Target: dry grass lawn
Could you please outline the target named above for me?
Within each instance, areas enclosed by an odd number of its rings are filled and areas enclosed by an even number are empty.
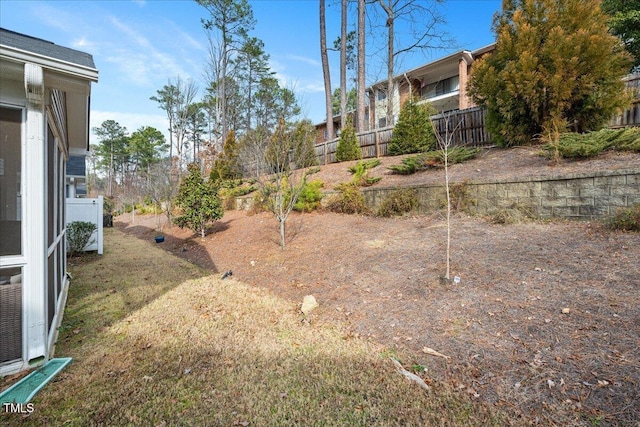
[[[507,420],[492,408],[472,401],[471,397],[433,381],[430,393],[396,372],[390,356],[403,360],[403,355],[367,341],[351,338],[340,324],[305,322],[296,304],[279,298],[265,290],[232,280],[223,280],[146,242],[127,236],[115,229],[105,229],[105,256],[87,255],[71,260],[72,282],[56,355],[73,357],[74,362],[35,397],[35,412],[27,416],[0,412],[0,425],[141,426],[219,425],[223,426],[360,425],[500,425],[517,424],[517,420]]]

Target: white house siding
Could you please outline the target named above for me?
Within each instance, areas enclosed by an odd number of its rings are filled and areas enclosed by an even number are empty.
[[[65,165],[70,145],[87,149],[88,103],[91,81],[97,81],[97,72],[89,55],[2,29],[2,37],[0,41],[0,102],[2,110],[20,111],[20,131],[11,133],[14,143],[11,153],[0,151],[1,157],[19,159],[20,166],[17,177],[2,177],[4,172],[17,171],[0,163],[0,192],[12,193],[16,200],[9,209],[0,210],[0,226],[9,221],[17,222],[16,237],[21,243],[17,250],[12,247],[0,254],[0,376],[45,362],[52,354],[65,302],[68,283],[66,274],[65,201]],[[67,109],[73,109],[73,127],[69,128]],[[15,341],[17,336],[18,344],[8,349],[8,337]],[[80,66],[68,61],[78,57]],[[13,318],[4,319],[5,314]]]

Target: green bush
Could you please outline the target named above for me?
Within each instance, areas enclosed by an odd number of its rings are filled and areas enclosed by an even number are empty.
[[[403,105],[388,148],[389,154],[393,156],[397,155],[428,151],[434,149],[436,144],[436,138],[430,118],[437,111],[429,104],[418,104],[414,101],[410,100]]]
[[[383,177],[368,177],[368,170],[377,166],[381,164],[381,161],[378,159],[370,159],[372,160],[362,161],[357,163],[353,166],[349,168],[349,172],[353,173],[353,181],[356,185],[361,186],[370,186],[380,181]]]
[[[321,202],[323,195],[321,190],[324,184],[320,179],[306,182],[299,195],[295,205],[294,206],[294,210],[301,212],[310,212],[320,207]]]
[[[356,134],[355,129],[350,119],[348,119],[345,127],[341,131],[335,154],[337,162],[355,160],[359,160],[362,156],[360,146]]]
[[[104,197],[103,200],[103,214],[112,214],[114,210],[115,206],[113,199],[108,197]]]
[[[440,150],[435,150],[404,158],[400,164],[392,165],[387,168],[394,173],[407,175],[411,174],[434,167],[444,167],[444,153]],[[448,163],[449,165],[463,162],[475,158],[480,151],[478,148],[454,147],[448,150]]]
[[[365,201],[364,196],[358,186],[353,182],[349,183],[343,183],[336,187],[339,192],[331,198],[327,206],[327,209],[333,212],[351,214],[369,214],[370,211]]]
[[[616,230],[635,231],[640,232],[640,202],[628,208],[622,208],[617,211],[615,215],[607,220],[607,224],[610,229]]]
[[[88,244],[93,243],[91,236],[97,229],[96,225],[90,222],[80,221],[74,221],[67,225],[66,229],[66,233],[68,248],[68,253],[70,256],[83,251]]]
[[[589,158],[596,157],[606,150],[611,150],[640,152],[640,128],[627,128],[618,130],[610,129],[603,129],[598,131],[581,134],[577,133],[567,133],[561,134],[558,142],[545,144],[542,148],[544,157],[552,158],[559,157],[572,159]]]
[[[414,190],[410,189],[400,189],[402,190],[397,190],[390,193],[384,198],[377,212],[377,216],[384,217],[390,217],[405,214],[415,210],[419,207],[419,201]]]
[[[186,227],[199,234],[204,239],[208,227],[214,222],[222,217],[224,212],[223,207],[218,192],[217,182],[212,183],[203,178],[199,165],[194,162],[188,166],[188,173],[181,182],[175,202],[177,207],[181,210],[181,215],[175,217],[174,222],[178,227],[182,228]]]

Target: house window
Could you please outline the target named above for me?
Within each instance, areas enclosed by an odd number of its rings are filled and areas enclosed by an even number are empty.
[[[452,76],[454,77],[447,78],[434,83],[428,84],[421,88],[421,98],[431,98],[443,95],[459,90],[459,76]]]
[[[381,128],[386,127],[387,125],[387,118],[385,117],[378,119],[378,127]]]
[[[380,101],[385,100],[387,97],[386,91],[382,90],[377,90],[377,100]]]
[[[0,107],[0,237],[0,256],[15,255],[22,255],[22,220],[21,181],[22,149],[21,145],[22,110],[13,108]]]

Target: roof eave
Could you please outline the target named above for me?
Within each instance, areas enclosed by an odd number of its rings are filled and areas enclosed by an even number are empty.
[[[98,69],[85,66],[30,52],[5,45],[0,45],[0,58],[6,58],[6,59],[28,63],[34,63],[48,69],[88,80],[94,82],[98,82]]]

